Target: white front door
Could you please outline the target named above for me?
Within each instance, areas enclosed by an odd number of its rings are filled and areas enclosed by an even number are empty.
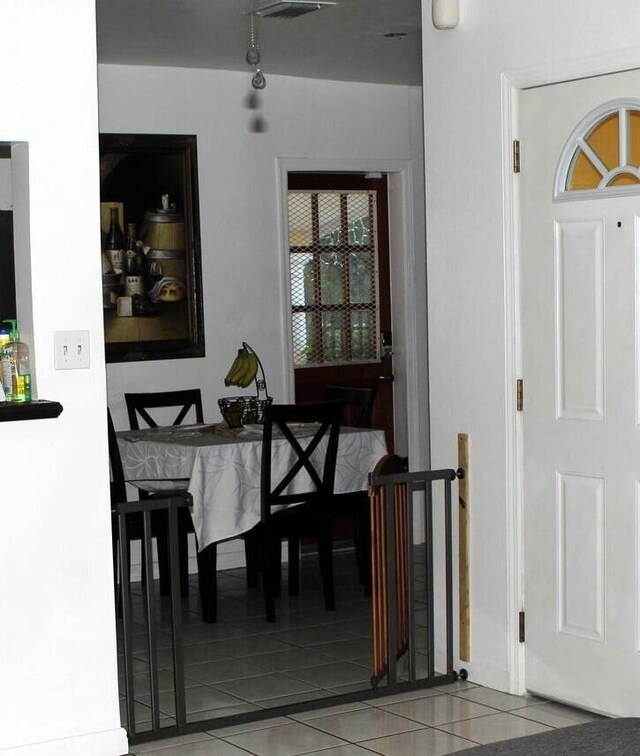
[[[525,645],[525,680],[529,691],[597,711],[620,716],[640,716],[640,668],[638,608],[640,453],[638,343],[639,281],[640,195],[562,202],[553,201],[554,175],[564,144],[579,122],[602,103],[622,97],[640,97],[640,72],[631,72],[538,88],[522,93],[520,115],[522,154],[521,194],[522,252],[520,268],[524,394],[523,428],[526,640]]]

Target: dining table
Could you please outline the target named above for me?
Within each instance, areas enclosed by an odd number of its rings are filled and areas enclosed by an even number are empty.
[[[117,432],[125,479],[140,489],[155,493],[176,488],[176,481],[191,494],[193,502],[191,514],[199,552],[212,544],[238,537],[258,524],[261,516],[260,479],[262,444],[262,425],[253,425],[234,429],[219,423],[162,427]],[[369,472],[387,452],[384,430],[341,427],[338,446],[334,493],[339,494],[367,490]],[[273,479],[290,468],[291,445],[274,430],[272,468]],[[300,424],[290,427],[302,447],[313,437],[316,428]],[[301,472],[291,484],[290,493],[308,490],[309,479],[306,472]],[[323,454],[322,442],[312,455]]]

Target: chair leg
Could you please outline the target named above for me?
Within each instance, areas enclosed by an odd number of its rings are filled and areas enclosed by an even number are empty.
[[[280,547],[280,539],[274,539],[265,534],[263,537],[262,556],[263,572],[263,585],[266,617],[268,622],[275,622],[275,589],[276,585],[275,578],[275,566],[274,554],[275,546]]]
[[[116,608],[116,618],[122,618],[122,602],[121,579],[121,575],[119,571],[118,540],[114,537],[112,540],[112,553],[114,577],[114,592]]]
[[[270,553],[271,557],[273,586],[273,597],[280,597],[281,593],[282,577],[282,542],[281,538],[273,538]]]
[[[290,596],[295,596],[299,595],[299,577],[300,573],[299,564],[300,540],[297,536],[290,536],[288,539],[288,587]]]
[[[215,623],[217,620],[217,574],[216,570],[217,554],[217,544],[214,543],[199,551],[197,556],[199,589],[202,609],[203,621],[207,623]]]
[[[259,573],[260,569],[260,539],[256,534],[251,531],[244,536],[247,588],[256,588],[258,584]]]
[[[168,533],[164,533],[156,538],[158,561],[158,566],[160,585],[160,595],[165,596],[170,595],[171,589],[170,566],[170,562],[168,538]],[[143,560],[143,582],[144,580],[144,558]]]
[[[335,591],[333,571],[331,524],[330,520],[326,526],[322,527],[318,534],[318,551],[325,603],[325,609],[330,611],[335,609]]]
[[[186,526],[180,525],[178,534],[179,556],[180,584],[181,596],[185,597],[189,596],[189,577],[188,554],[188,533]]]

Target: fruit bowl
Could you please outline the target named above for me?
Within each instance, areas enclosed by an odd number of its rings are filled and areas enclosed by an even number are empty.
[[[237,428],[241,427],[245,424],[255,424],[262,423],[264,418],[264,411],[267,406],[273,402],[271,397],[260,399],[254,396],[248,397],[239,396],[235,397],[226,397],[218,399],[218,404],[223,417],[226,423],[229,428]]]

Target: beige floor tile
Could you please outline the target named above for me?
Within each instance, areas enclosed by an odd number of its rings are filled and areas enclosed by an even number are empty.
[[[306,756],[371,756],[372,752],[358,745],[352,744],[347,744],[349,745],[339,746],[319,751],[314,751]]]
[[[296,704],[323,700],[332,696],[332,691],[324,690],[318,688],[310,691],[282,696],[261,701],[257,705],[264,709],[273,709],[282,706],[290,706]]]
[[[296,714],[289,715],[290,718],[300,722],[308,721],[325,716],[339,715],[368,708],[366,704],[359,702],[354,702],[321,709],[317,709],[312,711],[303,712]]]
[[[208,710],[232,706],[245,703],[236,697],[232,696],[213,688],[205,686],[196,686],[185,691],[186,710],[188,714]],[[159,705],[162,712],[170,716],[175,716],[175,700],[173,692],[164,692],[159,695]],[[148,706],[150,703],[150,696],[141,696],[139,700],[144,704]]]
[[[602,719],[599,715],[565,706],[554,702],[544,702],[539,704],[520,709],[513,713],[531,720],[556,728],[571,726],[597,720]]]
[[[415,754],[422,754],[430,756],[442,756],[473,747],[476,743],[432,728],[418,730],[373,740],[364,741],[361,745],[377,753],[387,756],[415,756]]]
[[[543,702],[529,695],[519,696],[513,695],[483,687],[477,687],[469,690],[465,690],[453,693],[458,697],[497,709],[503,711],[508,711],[532,706]]]
[[[144,752],[145,756],[248,756],[246,751],[229,743],[213,738],[209,738],[208,740],[188,743],[159,748],[155,750]],[[141,751],[135,751],[132,753],[144,753]]]
[[[382,737],[415,729],[420,729],[421,725],[383,710],[370,707],[366,709],[339,715],[319,717],[312,721],[312,726],[352,742],[357,742],[378,737]]]
[[[286,717],[271,717],[273,718],[264,719],[252,722],[249,722],[208,731],[208,734],[221,738],[232,736],[243,733],[266,729],[270,727],[274,727],[290,723]]]
[[[300,723],[292,723],[244,733],[224,738],[229,742],[242,748],[257,756],[294,756],[345,744],[344,741],[327,733]]]
[[[249,702],[258,702],[276,698],[283,696],[306,692],[319,689],[315,685],[276,673],[271,673],[240,680],[232,680],[215,685],[217,689],[231,695]]]
[[[230,680],[235,680],[262,675],[264,674],[264,670],[242,659],[223,659],[223,660],[207,662],[200,664],[186,666],[184,672],[186,680],[195,681],[202,684],[214,684]]]
[[[300,669],[332,663],[334,658],[324,653],[320,653],[314,648],[292,648],[289,650],[271,653],[259,654],[244,657],[244,661],[266,670],[274,672],[285,672],[291,670]]]
[[[397,703],[423,698],[432,697],[438,695],[442,695],[440,688],[424,688],[393,695],[377,698],[367,699],[365,703],[378,707],[382,707]]]
[[[360,683],[369,682],[370,674],[363,668],[345,661],[314,667],[289,671],[288,675],[320,687],[334,689],[339,686],[346,685],[353,683]]]
[[[509,713],[502,713],[494,715],[465,720],[439,726],[440,729],[466,739],[482,744],[490,743],[508,739],[536,734],[553,729],[540,724]]]
[[[212,736],[206,733],[193,733],[190,734],[153,742],[138,745],[131,747],[131,752],[135,754],[146,754],[153,753],[160,749],[164,749],[180,745],[195,743],[201,741],[207,741],[212,740]]]
[[[384,707],[386,711],[396,714],[426,725],[436,726],[447,723],[479,717],[496,713],[494,709],[462,699],[447,695],[440,695],[430,697],[415,699],[394,704]]]

